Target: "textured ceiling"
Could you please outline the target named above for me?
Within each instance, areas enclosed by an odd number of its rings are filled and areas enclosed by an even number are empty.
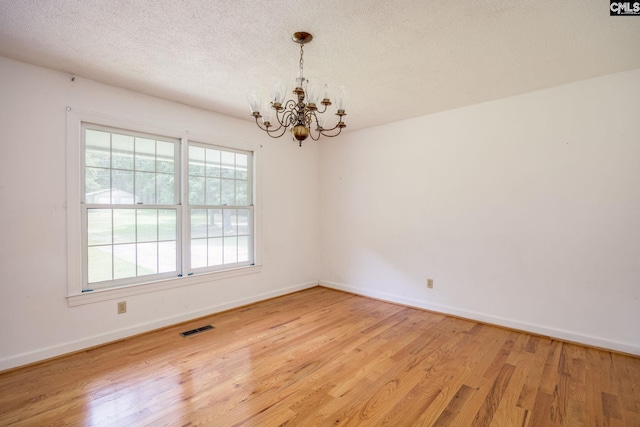
[[[252,89],[267,92],[270,77],[279,76],[292,82],[297,70],[299,47],[289,39],[294,31],[309,31],[315,38],[305,49],[305,76],[348,87],[347,129],[358,129],[625,70],[640,68],[640,16],[610,17],[607,0],[471,0],[454,2],[442,0],[365,0],[361,1],[329,0],[307,1],[181,0],[0,0],[0,55],[252,121],[245,95]]]

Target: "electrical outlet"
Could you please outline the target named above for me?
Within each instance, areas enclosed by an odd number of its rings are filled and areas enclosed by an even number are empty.
[[[427,279],[427,287],[431,289],[433,288],[433,279]]]
[[[127,310],[126,301],[122,301],[117,303],[118,310],[118,314],[122,314],[127,312]]]

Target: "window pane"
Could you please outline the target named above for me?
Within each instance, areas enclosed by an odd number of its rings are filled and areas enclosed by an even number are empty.
[[[158,229],[157,210],[153,209],[139,209],[137,212],[137,242],[147,242],[156,241],[158,237]]]
[[[168,272],[177,271],[176,244],[175,240],[174,242],[162,242],[158,243],[158,253],[159,273],[164,273]]]
[[[158,211],[158,240],[163,241],[175,241],[177,238],[177,219],[175,210],[163,209]]]
[[[223,260],[224,264],[237,263],[237,237],[224,237],[224,255]]]
[[[110,180],[110,169],[87,167],[85,170],[85,202],[89,204],[110,204],[110,189],[111,185]]]
[[[189,176],[189,204],[194,205],[205,205],[205,177],[197,177]]]
[[[175,167],[175,144],[173,143],[162,141],[157,141],[157,172],[173,174]]]
[[[112,187],[111,203],[116,204],[135,204],[136,202],[134,191],[134,175],[133,171],[123,170],[113,170],[112,173],[113,182]]]
[[[206,199],[205,201],[207,205],[221,205],[221,188],[220,179],[216,178],[206,178]]]
[[[237,211],[234,209],[224,209],[223,212],[224,236],[232,236],[237,235]]]
[[[222,196],[221,201],[223,205],[235,205],[235,180],[223,179],[221,181],[222,186],[221,190]]]
[[[112,213],[111,209],[88,209],[87,214],[87,242],[89,246],[104,244],[112,244]]]
[[[114,243],[136,243],[136,213],[134,209],[113,209],[113,237]]]
[[[137,252],[138,276],[158,273],[158,269],[157,264],[158,264],[157,243],[154,242],[150,243],[137,243]]]
[[[250,209],[237,209],[237,235],[249,235],[251,230],[250,225]]]
[[[207,239],[191,239],[191,267],[196,268],[207,267]]]
[[[223,264],[223,238],[209,238],[208,241],[208,266],[215,266]]]
[[[155,165],[155,158],[156,154],[155,149],[155,141],[150,139],[137,137],[135,139],[135,169],[139,171],[148,171],[153,172],[156,170]]]
[[[222,178],[235,178],[235,153],[223,151],[221,155]]]
[[[238,247],[237,251],[238,255],[238,262],[244,262],[249,261],[250,241],[248,236],[244,236],[242,237],[238,237]]]
[[[163,205],[171,205],[175,204],[175,188],[174,175],[170,174],[156,174],[157,190],[157,199],[156,203]]]
[[[112,167],[117,169],[134,170],[134,138],[130,136],[113,133],[112,136]]]
[[[207,209],[208,219],[208,237],[220,237],[224,234],[222,233],[223,225],[223,218],[222,209]]]
[[[221,172],[220,163],[220,150],[206,149],[206,177],[220,177]]]
[[[249,205],[248,196],[248,185],[247,181],[235,181],[236,188],[235,186],[236,197],[235,204],[238,205]]]
[[[88,166],[102,167],[109,168],[111,159],[110,144],[110,133],[87,129],[85,135],[85,165]]]
[[[207,217],[205,209],[193,209],[191,212],[191,235],[192,239],[201,238],[207,238]]]
[[[97,246],[88,248],[88,264],[87,268],[88,278],[88,283],[92,283],[110,280],[112,280],[112,246],[108,245],[106,246]]]
[[[189,146],[189,176],[204,176],[205,172],[204,166],[205,162],[205,149],[201,147],[195,146]]]
[[[123,245],[115,245],[113,248],[113,257],[114,279],[120,279],[134,277],[136,276],[136,244],[125,244]]]
[[[236,153],[236,179],[244,180],[248,180],[248,157],[246,154],[242,154]]]
[[[150,204],[155,204],[155,174],[148,172],[135,172],[135,194],[137,203]]]

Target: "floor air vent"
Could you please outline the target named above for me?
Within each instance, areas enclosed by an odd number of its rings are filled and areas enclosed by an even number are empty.
[[[187,331],[180,333],[181,336],[185,337],[200,333],[209,330],[213,329],[215,328],[211,325],[208,325],[201,327]]]

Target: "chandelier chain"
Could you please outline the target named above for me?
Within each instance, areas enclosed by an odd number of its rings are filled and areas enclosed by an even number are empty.
[[[300,84],[302,84],[303,72],[303,49],[304,43],[300,43],[300,58],[299,62],[300,76],[301,81]]]

